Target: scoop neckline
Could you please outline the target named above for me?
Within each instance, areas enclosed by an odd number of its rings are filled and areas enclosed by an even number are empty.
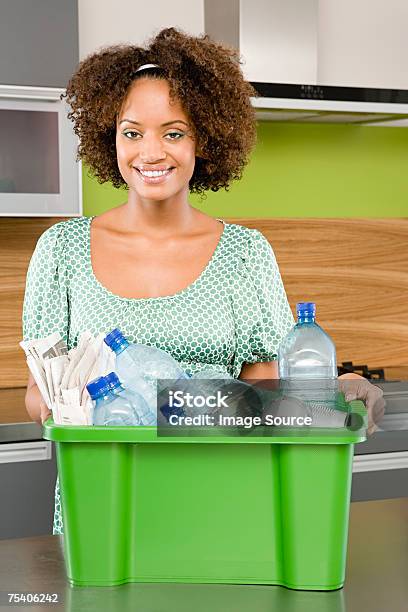
[[[93,270],[91,254],[91,229],[92,221],[97,215],[88,217],[87,240],[87,262],[90,274],[93,281],[96,285],[108,295],[119,300],[132,303],[151,302],[159,302],[157,301],[176,299],[182,297],[197,287],[208,273],[210,269],[214,264],[220,253],[226,234],[227,223],[223,220],[217,217],[216,220],[222,222],[224,227],[217,244],[207,264],[198,277],[185,288],[175,293],[168,295],[143,298],[128,298],[114,293],[105,287],[97,278]]]

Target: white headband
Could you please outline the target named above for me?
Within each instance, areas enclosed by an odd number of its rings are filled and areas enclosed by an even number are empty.
[[[159,68],[159,66],[155,64],[145,64],[141,66],[134,72],[136,72],[149,68]]]

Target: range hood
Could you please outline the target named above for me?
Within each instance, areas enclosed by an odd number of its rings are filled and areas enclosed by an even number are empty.
[[[342,83],[332,82],[330,69],[322,56],[322,30],[327,37],[322,15],[322,7],[327,8],[324,4],[319,6],[319,0],[227,0],[204,0],[204,31],[214,40],[226,43],[238,49],[244,61],[242,68],[245,76],[257,91],[258,97],[251,98],[259,120],[311,123],[350,123],[354,124],[408,127],[408,76],[407,89],[349,85],[342,78]]]

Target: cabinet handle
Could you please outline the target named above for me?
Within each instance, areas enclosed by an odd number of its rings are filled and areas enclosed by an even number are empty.
[[[35,442],[26,442],[9,444],[5,443],[0,445],[0,463],[8,463],[30,461],[48,460],[51,459],[51,442],[47,441],[39,441]]]
[[[354,456],[353,463],[353,473],[363,472],[391,470],[408,468],[408,451],[404,451],[400,452],[378,453],[360,455]]]
[[[61,93],[65,91],[63,88],[41,87],[21,86],[11,85],[13,86],[5,85],[0,85],[0,98],[11,99],[20,99],[34,101],[36,100],[41,101],[48,101],[57,102]]]

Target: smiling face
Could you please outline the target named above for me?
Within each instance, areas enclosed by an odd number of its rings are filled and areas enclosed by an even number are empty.
[[[131,87],[123,104],[117,120],[116,139],[117,160],[120,173],[134,195],[143,200],[163,201],[179,197],[187,199],[189,182],[194,172],[196,150],[192,126],[178,99],[170,104],[168,83],[163,79],[138,78]]]

